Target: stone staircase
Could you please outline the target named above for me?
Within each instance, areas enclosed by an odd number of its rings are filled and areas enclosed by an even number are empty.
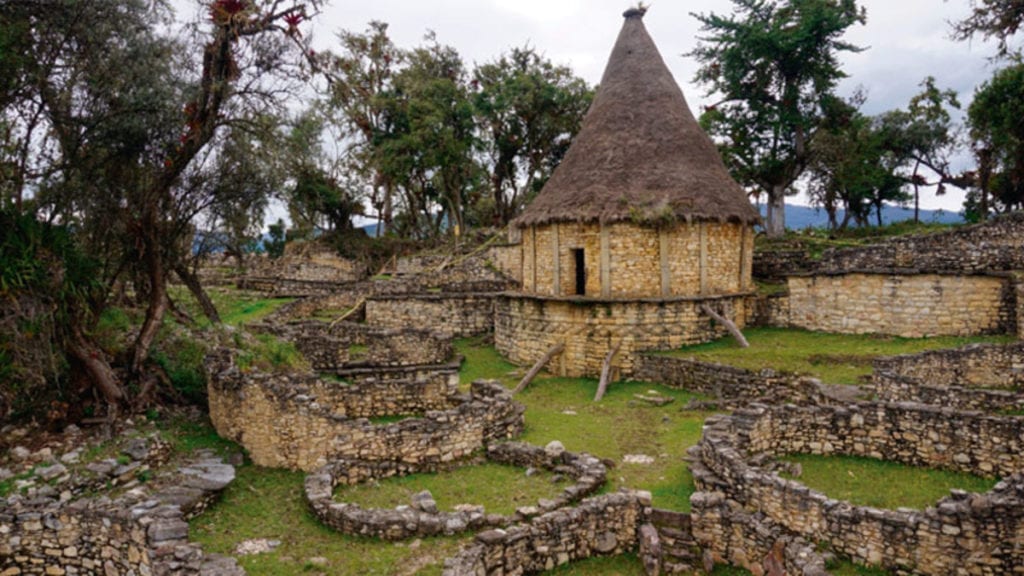
[[[648,517],[648,523],[641,527],[640,555],[648,576],[659,576],[663,574],[674,574],[691,573],[703,564],[701,550],[692,536],[690,515],[666,510],[653,509]]]

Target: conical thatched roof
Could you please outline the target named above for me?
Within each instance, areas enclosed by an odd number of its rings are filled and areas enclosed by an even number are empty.
[[[755,223],[759,218],[740,186],[729,175],[714,144],[694,119],[684,97],[643,24],[643,10],[634,9],[624,13],[626,19],[608,63],[597,94],[580,130],[563,161],[538,196],[513,223],[521,227],[559,222],[619,222],[658,223],[676,220],[705,220]]]

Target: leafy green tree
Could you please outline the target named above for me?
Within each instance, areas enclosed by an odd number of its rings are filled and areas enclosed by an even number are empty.
[[[567,67],[556,66],[529,47],[513,49],[492,62],[478,66],[473,73],[474,104],[481,140],[487,157],[494,208],[494,225],[506,225],[528,198],[539,191],[561,160],[578,130],[593,98],[593,90]]]
[[[733,0],[733,15],[693,14],[701,22],[704,35],[692,54],[701,65],[695,79],[721,98],[721,102],[708,108],[702,117],[702,124],[719,143],[726,164],[741,183],[760,188],[768,197],[767,233],[773,236],[782,235],[785,227],[784,215],[785,197],[810,163],[810,147],[824,120],[824,110],[834,98],[833,92],[838,81],[845,76],[838,63],[839,53],[862,50],[840,39],[851,26],[865,22],[866,16],[853,0]]]
[[[1018,63],[997,71],[994,76],[979,87],[968,110],[968,121],[976,155],[979,161],[977,212],[981,219],[985,219],[991,210],[989,199],[994,197],[1006,210],[1020,205],[1020,199],[1024,192],[1024,64]]]
[[[396,184],[380,167],[377,145],[380,136],[388,131],[385,94],[393,90],[394,77],[406,58],[406,53],[394,45],[387,34],[388,24],[374,20],[363,34],[346,31],[339,32],[340,53],[330,59],[328,74],[330,81],[329,97],[324,107],[327,119],[340,128],[340,135],[348,144],[349,167],[352,173],[365,181],[370,205],[382,223],[385,230],[390,229],[394,217]]]

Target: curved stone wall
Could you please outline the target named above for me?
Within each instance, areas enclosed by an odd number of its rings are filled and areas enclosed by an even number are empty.
[[[464,337],[489,332],[494,329],[494,319],[495,293],[429,293],[425,294],[411,294],[393,297],[387,296],[376,296],[368,299],[366,303],[366,323],[374,326],[401,329],[411,326],[428,327],[449,337]]]
[[[620,377],[632,375],[636,369],[637,357],[640,352],[651,350],[664,350],[708,341],[726,334],[724,327],[716,325],[700,308],[707,303],[743,327],[745,300],[743,296],[702,299],[630,300],[599,301],[586,299],[550,298],[506,294],[500,297],[495,316],[495,344],[499,352],[513,362],[526,365],[534,363],[556,344],[564,344],[565,350],[547,367],[551,372],[567,376],[595,376],[599,374],[605,357],[612,348],[622,343],[615,362]]]
[[[416,384],[394,386],[389,382],[354,385],[324,380],[312,374],[293,376],[252,372],[244,373],[236,367],[231,350],[220,350],[207,357],[206,366],[211,420],[220,435],[244,446],[257,465],[312,471],[337,459],[352,457],[398,463],[403,473],[412,473],[438,463],[457,460],[468,456],[491,441],[507,439],[522,433],[524,410],[499,383],[475,382],[469,395],[417,394]],[[422,412],[423,416],[389,424],[374,424],[365,418],[352,415],[371,413],[375,416],[399,416]],[[445,410],[437,410],[438,404],[445,404]]]
[[[699,493],[691,502],[717,494],[744,510],[756,511],[770,521],[812,541],[827,543],[832,549],[859,562],[881,566],[904,573],[938,575],[958,573],[1007,574],[1024,563],[1024,548],[1005,545],[1024,536],[1024,431],[1024,419],[991,417],[913,404],[864,404],[843,408],[830,407],[758,406],[706,421],[703,439],[690,451],[697,464],[691,467]],[[924,511],[880,510],[833,500],[794,481],[784,479],[759,465],[763,458],[796,452],[858,455],[922,466],[932,466],[984,475],[1007,477],[990,492],[982,495],[956,492]],[[709,548],[715,547],[716,516],[694,514],[694,534]]]
[[[636,550],[639,538],[639,531],[651,502],[650,493],[626,491],[583,500],[579,506],[550,512],[533,519],[527,524],[504,529],[489,530],[478,535],[473,544],[445,562],[444,576],[488,575],[495,576],[530,574],[542,572],[564,564],[597,556],[617,555]]]
[[[245,573],[231,558],[204,554],[200,547],[188,542],[188,520],[203,511],[234,478],[234,469],[209,453],[199,453],[197,458],[172,473],[161,475],[115,499],[103,497],[66,501],[56,498],[41,497],[30,499],[14,496],[0,500],[0,573],[5,575],[34,574],[153,574],[164,576],[210,574],[237,576]]]
[[[522,278],[524,292],[536,295],[557,297],[577,294],[577,265],[582,258],[584,267],[581,274],[587,297],[616,298],[636,298],[734,294],[750,290],[753,246],[753,233],[749,226],[735,223],[695,222],[662,227],[650,227],[627,223],[620,223],[604,226],[599,224],[557,223],[522,230],[522,274],[513,275]]]
[[[343,533],[393,541],[460,533],[510,525],[540,513],[562,508],[595,492],[605,483],[607,470],[600,460],[585,454],[579,455],[567,452],[549,453],[542,448],[520,443],[502,443],[488,446],[487,460],[499,463],[550,470],[573,478],[576,482],[554,500],[541,500],[536,507],[521,507],[514,516],[487,514],[482,505],[450,512],[438,511],[432,498],[414,499],[411,506],[404,506],[394,509],[365,509],[354,503],[340,503],[333,500],[333,489],[340,484],[354,484],[398,474],[398,470],[356,460],[341,460],[328,465],[307,476],[304,486],[306,500],[314,514],[326,525]]]
[[[1024,409],[1024,342],[1008,345],[973,345],[958,349],[935,351],[912,355],[904,355],[877,359],[874,363],[873,385],[880,400],[893,402],[910,401],[961,409],[994,412]]]

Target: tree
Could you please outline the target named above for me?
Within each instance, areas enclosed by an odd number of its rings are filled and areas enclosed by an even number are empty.
[[[784,215],[785,197],[810,162],[810,146],[823,121],[825,107],[835,98],[833,92],[838,81],[846,75],[839,68],[838,53],[862,50],[840,39],[851,25],[865,22],[866,16],[853,0],[733,0],[734,14],[728,17],[711,14],[693,14],[701,22],[704,35],[692,54],[701,65],[695,80],[709,87],[709,93],[720,95],[721,102],[708,108],[702,117],[702,123],[718,141],[726,164],[741,183],[759,188],[768,196],[767,233],[772,236],[782,235],[785,227]]]
[[[960,105],[956,93],[951,90],[941,90],[936,86],[934,77],[929,76],[921,83],[922,91],[911,99],[907,113],[898,129],[904,134],[910,159],[914,165],[911,175],[914,200],[914,221],[919,222],[920,198],[920,188],[936,186],[936,195],[944,195],[946,184],[957,182],[957,178],[950,171],[950,157],[957,147],[957,139],[949,109],[959,109]],[[929,181],[924,175],[929,171],[935,180]]]
[[[473,74],[474,105],[478,126],[490,171],[490,182],[494,206],[494,225],[506,225],[529,196],[539,191],[561,160],[578,130],[593,98],[593,90],[568,68],[554,65],[530,47],[516,48],[492,62],[478,66]]]
[[[968,121],[976,155],[979,163],[977,186],[979,195],[977,210],[981,219],[985,219],[990,211],[989,198],[993,197],[1007,209],[1020,204],[1019,198],[1024,194],[1024,120],[1024,64],[1018,63],[997,71],[992,78],[979,87],[968,110]]]
[[[387,131],[384,95],[393,90],[394,76],[406,58],[406,53],[395,46],[387,34],[388,24],[373,20],[363,35],[345,31],[340,32],[341,53],[330,59],[329,75],[330,81],[330,96],[326,104],[327,118],[340,127],[342,137],[348,140],[349,166],[368,183],[370,204],[386,230],[390,229],[394,216],[395,184],[379,166],[376,145],[381,135]]]
[[[271,86],[274,78],[302,79],[288,64],[302,61],[308,49],[298,27],[319,5],[319,0],[209,0],[207,16],[196,27],[196,43],[163,34],[167,14],[162,3],[139,0],[48,0],[12,2],[4,8],[5,26],[22,31],[14,36],[18,53],[28,58],[14,66],[25,73],[3,88],[8,105],[3,112],[15,153],[5,159],[5,184],[12,184],[16,206],[31,192],[33,215],[69,225],[88,253],[104,257],[97,274],[109,291],[112,284],[128,275],[147,312],[133,346],[127,374],[142,389],[135,397],[144,397],[152,379],[146,373],[148,353],[169,305],[167,278],[189,252],[196,216],[216,203],[217,190],[197,184],[228,132],[246,132],[254,111],[272,109],[287,85]],[[88,337],[88,324],[67,345],[68,355],[80,362],[113,409],[127,397],[127,389],[107,363],[104,355]]]
[[[1009,43],[1012,38],[1019,30],[1024,19],[1024,0],[971,0],[971,14],[962,21],[954,23],[954,38],[958,40],[969,40],[977,36],[987,39],[997,39],[999,56],[1007,56],[1012,52]]]

